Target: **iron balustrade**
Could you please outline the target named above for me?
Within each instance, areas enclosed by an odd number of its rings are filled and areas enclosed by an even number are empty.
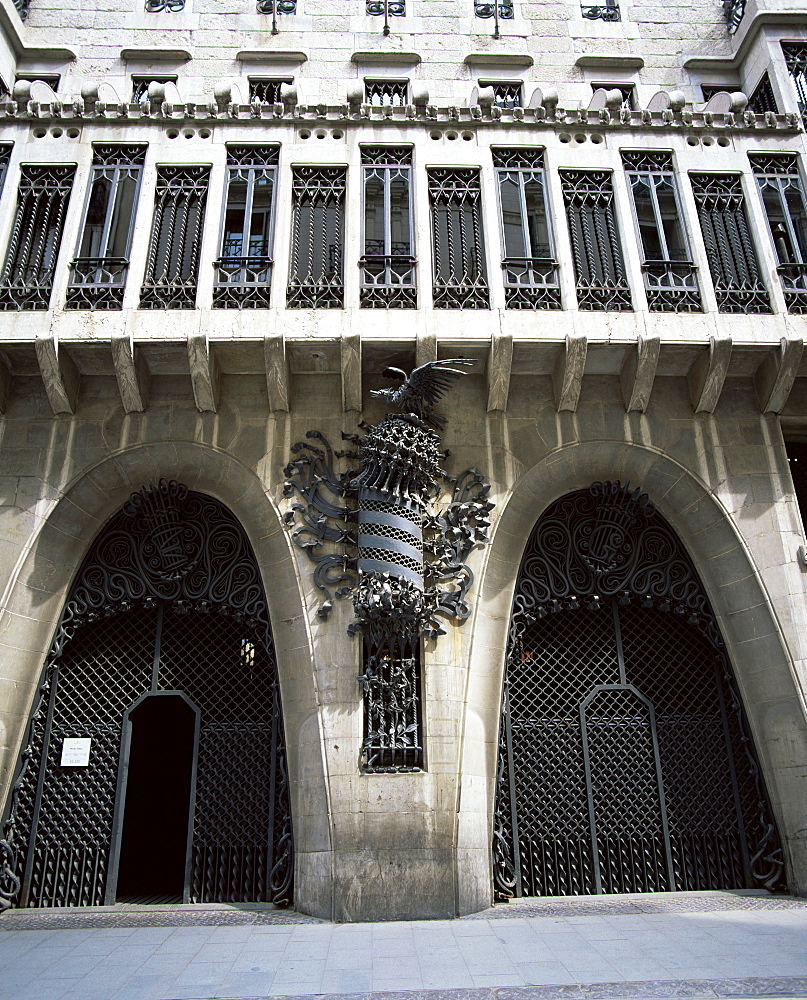
[[[248,81],[249,85],[249,97],[252,102],[257,101],[262,104],[276,104],[281,102],[281,89],[283,84],[293,84],[293,78],[256,78],[250,77]]]
[[[365,103],[375,107],[402,107],[407,104],[409,85],[408,80],[365,80]]]
[[[593,20],[601,20],[605,22],[619,22],[621,19],[619,6],[616,0],[608,0],[608,2],[598,5],[581,4],[581,14],[584,19]]]
[[[803,117],[807,116],[807,43],[788,43],[782,42],[781,46],[784,54],[787,68],[796,88],[799,110]]]
[[[492,82],[479,80],[479,87],[491,87],[494,92],[494,105],[498,107],[510,109],[523,106],[522,86],[521,82]]]
[[[146,0],[145,9],[147,13],[172,12],[178,12],[183,10],[185,5],[185,0]]]
[[[744,16],[746,8],[746,0],[724,0],[723,7],[723,12],[727,25],[727,29],[730,34],[736,33]]]
[[[77,257],[69,264],[70,276],[65,305],[65,309],[111,310],[122,309],[123,300],[130,261],[125,257]]]

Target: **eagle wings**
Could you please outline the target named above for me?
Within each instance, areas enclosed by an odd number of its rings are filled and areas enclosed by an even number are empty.
[[[406,413],[412,414],[441,431],[445,425],[445,419],[437,415],[433,411],[435,405],[452,384],[468,372],[448,366],[462,366],[466,368],[473,365],[472,361],[465,359],[446,359],[427,363],[415,368],[408,376],[400,369],[389,367],[382,373],[385,377],[395,379],[403,384],[399,386],[370,391],[371,396],[385,399]]]

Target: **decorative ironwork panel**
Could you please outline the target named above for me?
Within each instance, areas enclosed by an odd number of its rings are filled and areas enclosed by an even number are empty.
[[[145,9],[148,13],[171,12],[178,12],[183,10],[185,5],[185,0],[146,0],[145,5]]]
[[[778,113],[778,108],[768,73],[766,72],[762,77],[751,95],[750,95],[747,110],[756,113]]]
[[[100,905],[113,888],[116,873],[109,869],[124,714],[139,697],[150,692],[182,690],[200,710],[201,722],[193,835],[191,899],[199,901],[292,901],[293,848],[281,705],[268,612],[257,562],[242,528],[219,502],[163,480],[158,487],[143,488],[110,522],[94,543],[72,587],[54,639],[13,785],[3,829],[1,887],[5,900],[31,906]],[[62,739],[73,735],[92,738],[90,765],[80,770],[58,766]]]
[[[142,287],[139,306],[145,309],[194,308],[197,290],[199,259],[210,170],[203,166],[165,166],[158,169],[154,215],[144,280]]]
[[[450,309],[489,308],[489,295],[486,274],[479,171],[475,169],[450,169],[436,168],[428,171],[429,195],[432,213],[433,269],[434,273],[433,292],[433,307]]]
[[[637,151],[622,151],[642,258],[642,267],[649,306],[653,311],[686,312],[702,311],[699,286],[684,227],[681,220],[681,210],[671,153],[662,151]]]
[[[362,147],[364,231],[364,252],[359,262],[362,274],[360,305],[365,308],[417,308],[417,296],[411,201],[411,147]]]
[[[727,29],[730,34],[734,34],[737,30],[744,16],[746,7],[746,0],[724,0],[723,7],[723,11],[727,25]]]
[[[474,5],[474,12],[476,17],[481,18],[490,18],[497,16],[501,19],[513,19],[514,15],[513,0],[499,0],[498,4],[492,3],[485,0],[475,0]]]
[[[807,112],[807,44],[801,43],[789,43],[781,42],[787,68],[796,86],[799,109],[803,117]]]
[[[24,22],[27,18],[29,9],[29,0],[13,0],[14,6],[20,17]]]
[[[696,571],[673,531],[640,491],[605,482],[560,498],[538,521],[526,547],[517,582],[508,642],[500,730],[493,852],[498,896],[734,888],[782,885],[782,855],[753,744],[719,630]]]
[[[366,638],[363,645],[363,672],[360,678],[364,693],[364,734],[362,748],[362,769],[367,773],[402,773],[423,769],[423,754],[421,729],[420,666],[419,640],[392,639],[378,643]]]
[[[778,265],[777,269],[783,288],[788,309],[794,313],[807,313],[807,200],[798,167],[797,154],[754,153],[749,156],[762,199]]]
[[[213,301],[213,308],[245,308],[268,307],[270,303],[270,287],[273,261],[271,256],[276,175],[279,147],[228,146],[228,189],[220,256],[215,263],[216,268]]]
[[[257,102],[263,104],[276,104],[281,102],[281,89],[284,84],[293,84],[293,78],[254,78],[250,77],[248,81],[249,85],[249,97],[251,102]]]
[[[132,75],[132,90],[131,103],[138,104],[147,99],[149,86],[152,82],[161,84],[172,83],[176,83],[178,79],[176,75],[165,75],[161,76],[153,75],[144,76]]]
[[[587,170],[561,170],[560,174],[570,235],[579,306],[580,310],[632,310],[630,290],[624,266],[614,210],[611,171]]]
[[[58,256],[75,170],[73,165],[56,166],[23,166],[17,197],[17,206],[0,281],[0,310],[46,310],[49,306],[55,266]]]
[[[296,13],[297,0],[256,0],[256,9],[259,14],[277,14],[287,15]]]
[[[365,80],[365,102],[371,106],[380,107],[386,106],[401,107],[407,105],[409,86],[409,82],[405,80]]]
[[[406,10],[406,5],[405,0],[366,0],[366,14],[370,16],[397,16],[401,17],[405,16]]]
[[[523,106],[523,90],[521,82],[508,82],[504,83],[479,80],[479,87],[491,87],[494,92],[494,104],[499,107],[510,109]]]
[[[0,144],[0,192],[2,192],[6,176],[11,153],[14,145],[8,144]]]
[[[65,305],[66,309],[122,309],[137,201],[146,149],[144,145],[119,146],[110,144],[94,144],[93,166],[82,233],[76,258],[70,263],[71,272]]]
[[[621,20],[620,11],[618,4],[615,0],[607,0],[606,3],[597,5],[585,4],[581,4],[581,13],[583,18],[591,20],[602,20],[606,22],[617,22]]]
[[[335,167],[293,167],[293,185],[292,190],[293,208],[290,273],[287,294],[287,308],[342,308],[344,295],[343,260],[344,203],[346,179],[346,169]]]
[[[690,175],[708,260],[720,311],[727,313],[771,313],[768,294],[761,276],[746,216],[740,175],[694,173]]]
[[[561,305],[558,272],[549,220],[542,150],[533,148],[493,150],[503,237],[505,300],[508,308],[529,309],[559,309]]]

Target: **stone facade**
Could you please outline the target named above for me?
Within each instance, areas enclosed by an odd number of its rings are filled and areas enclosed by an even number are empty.
[[[183,10],[146,13],[141,0],[76,4],[33,0],[24,23],[9,0],[0,0],[0,75],[12,92],[0,101],[0,143],[12,144],[0,206],[0,246],[11,237],[22,165],[76,164],[48,309],[6,309],[0,332],[0,781],[9,788],[46,654],[75,571],[98,531],[134,490],[165,477],[220,499],[240,519],[254,548],[266,583],[283,698],[295,837],[295,907],[334,920],[441,917],[474,912],[492,902],[491,835],[501,689],[510,610],[521,554],[536,519],[554,499],[599,480],[627,480],[643,489],[679,534],[709,593],[741,691],[783,843],[788,886],[807,895],[807,580],[797,552],[806,542],[784,446],[807,426],[807,361],[802,361],[805,318],[787,308],[773,244],[747,152],[807,153],[796,91],[779,42],[807,42],[804,7],[793,0],[751,0],[735,34],[728,34],[720,0],[699,0],[669,8],[623,3],[620,23],[584,19],[575,4],[517,2],[494,39],[492,19],[475,18],[473,0],[406,0],[406,17],[390,17],[390,36],[359,0],[297,0],[297,14],[278,14],[278,34],[250,0],[186,0]],[[369,395],[390,362],[404,369],[440,356],[477,362],[443,402],[450,474],[478,466],[493,485],[491,543],[472,554],[471,618],[424,648],[425,771],[409,774],[362,774],[357,766],[362,745],[361,648],[347,633],[351,604],[340,601],[323,621],[309,563],[284,526],[283,472],[292,446],[314,427],[335,439],[382,418],[385,407]],[[147,143],[122,309],[65,310],[70,262],[82,230],[94,143]],[[280,144],[270,308],[211,308],[226,180],[227,142]],[[360,144],[412,146],[414,230],[419,309],[360,309]],[[491,148],[543,146],[562,310],[508,310],[501,273],[502,242]],[[687,314],[649,310],[621,149],[671,150],[704,309]],[[344,309],[285,309],[292,212],[292,170],[298,164],[347,167]],[[210,166],[195,309],[137,309],[147,259],[158,165]],[[431,303],[432,240],[426,168],[479,169],[490,309],[433,309]],[[559,169],[612,170],[618,227],[633,310],[579,310]],[[749,223],[772,312],[758,315],[719,312],[689,173],[741,174]],[[720,110],[704,111],[701,84],[751,94],[767,72],[780,114],[749,114],[736,94]],[[399,108],[366,106],[361,79],[409,80],[411,103]],[[276,104],[250,104],[248,77],[293,79]],[[480,87],[520,80],[525,108],[496,108]],[[588,111],[595,88],[633,87],[633,112],[601,101]],[[178,79],[129,105],[132,76]],[[684,103],[650,104],[661,90],[682,91]],[[21,84],[57,74],[59,85]]]

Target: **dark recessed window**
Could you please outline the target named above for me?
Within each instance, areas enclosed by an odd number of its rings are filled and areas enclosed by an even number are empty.
[[[494,102],[496,106],[503,108],[523,107],[523,90],[521,82],[503,82],[483,81],[479,80],[479,87],[491,87],[494,92],[495,98]]]
[[[411,190],[411,173],[412,151],[410,147],[363,147],[362,152],[363,177],[363,253],[360,262],[362,277],[360,305],[365,308],[416,308],[415,259],[413,255],[413,236]]]
[[[636,108],[634,89],[633,85],[627,84],[601,83],[596,83],[591,85],[594,92],[601,89],[610,90],[619,90],[622,95],[622,109],[633,110]]]
[[[135,104],[140,102],[147,96],[150,83],[154,82],[159,84],[176,83],[178,79],[176,75],[165,75],[161,76],[147,75],[132,75],[132,90],[131,103]]]
[[[757,113],[778,113],[778,108],[767,71],[761,79],[752,93],[749,98],[748,110]]]
[[[265,77],[267,78],[252,77],[248,78],[249,86],[249,101],[257,101],[263,104],[275,104],[281,102],[281,88],[283,84],[293,84],[293,78]]]
[[[403,106],[407,104],[408,94],[408,80],[365,80],[365,103],[374,106]]]
[[[56,93],[60,82],[60,74],[34,73],[19,73],[15,75],[15,82],[26,82],[30,83],[39,82],[45,82]]]

